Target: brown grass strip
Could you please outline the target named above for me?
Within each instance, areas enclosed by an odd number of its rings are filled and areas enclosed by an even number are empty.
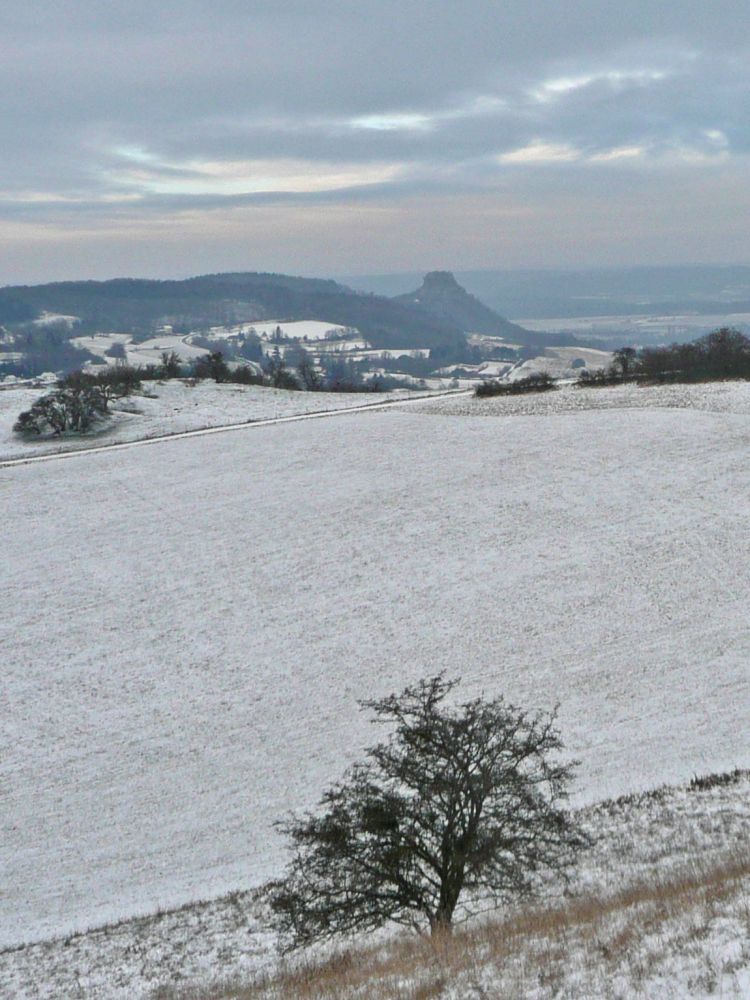
[[[564,962],[567,939],[574,935],[596,951],[598,959],[611,966],[625,960],[636,942],[671,919],[697,912],[715,912],[721,904],[740,893],[742,882],[750,878],[750,856],[734,854],[707,866],[697,861],[666,876],[633,883],[605,897],[590,895],[576,896],[552,907],[527,907],[501,919],[493,919],[457,928],[452,935],[428,939],[403,935],[377,946],[346,949],[325,960],[307,961],[256,980],[250,984],[230,984],[205,991],[179,992],[162,991],[159,995],[164,1000],[316,1000],[435,1000],[455,977],[462,974],[476,982],[475,996],[483,996],[478,973],[487,966],[501,969],[513,958],[526,954],[535,968],[536,982],[555,976],[555,955]],[[618,916],[616,931],[605,929],[609,919]]]

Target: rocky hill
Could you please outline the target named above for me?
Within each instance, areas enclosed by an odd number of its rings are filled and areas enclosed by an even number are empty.
[[[465,348],[463,329],[446,314],[442,315],[415,304],[357,292],[333,281],[260,273],[233,273],[201,276],[179,281],[127,279],[63,282],[44,285],[0,288],[0,315],[28,318],[46,312],[80,318],[79,331],[149,333],[156,325],[168,323],[187,331],[204,325],[271,320],[317,319],[336,325],[355,327],[377,348],[428,347],[439,356],[460,356]]]
[[[502,337],[510,342],[527,343],[530,339],[539,340],[538,336],[499,315],[465,290],[456,280],[452,273],[447,271],[433,271],[426,275],[420,288],[414,292],[396,297],[394,301],[426,310],[443,321],[456,325],[466,333],[480,333]]]

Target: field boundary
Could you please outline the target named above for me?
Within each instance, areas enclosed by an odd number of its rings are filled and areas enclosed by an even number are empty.
[[[347,407],[277,417],[265,418],[190,430],[158,435],[127,442],[116,442],[34,456],[34,455],[11,459],[0,460],[0,469],[65,459],[97,453],[114,451],[190,438],[235,431],[252,429],[306,420],[347,415],[389,408],[441,397],[470,394],[473,390],[469,389],[453,389],[440,392],[422,394],[412,397],[400,397],[396,399]]]

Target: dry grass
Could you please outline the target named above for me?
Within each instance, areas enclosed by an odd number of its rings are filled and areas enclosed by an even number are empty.
[[[543,905],[488,915],[484,924],[458,930],[452,940],[434,943],[403,936],[367,938],[336,953],[319,949],[304,956],[305,965],[278,967],[267,912],[251,892],[235,892],[223,897],[3,952],[0,958],[0,996],[42,1000],[83,997],[99,1000],[145,1000],[149,997],[266,1000],[285,998],[439,998],[443,1000],[639,1000],[750,999],[750,879],[745,875],[750,832],[750,771],[696,777],[686,787],[662,787],[586,806],[579,817],[595,843],[582,854],[572,889],[565,897],[559,885],[548,885]]]
[[[229,984],[206,991],[187,993],[162,992],[161,996],[199,1000],[357,1000],[435,1000],[446,997],[477,998],[508,996],[612,997],[645,995],[644,986],[673,955],[687,956],[698,970],[692,974],[696,984],[711,992],[712,981],[727,971],[704,947],[712,922],[731,915],[744,923],[744,937],[750,944],[750,856],[733,854],[704,867],[697,861],[664,878],[634,883],[606,897],[591,895],[573,897],[553,906],[526,908],[507,917],[456,930],[453,936],[427,940],[404,935],[376,946],[342,951],[323,961],[312,961],[284,969],[251,984]]]

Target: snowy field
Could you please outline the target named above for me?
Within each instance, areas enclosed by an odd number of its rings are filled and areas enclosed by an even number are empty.
[[[97,445],[121,443],[223,425],[330,410],[344,409],[369,403],[389,401],[395,398],[392,393],[315,393],[275,389],[268,387],[219,384],[207,379],[192,386],[180,380],[143,383],[145,392],[113,403],[113,419],[104,424],[100,432],[84,436],[50,437],[40,440],[19,437],[11,430],[19,413],[31,406],[34,400],[50,390],[17,389],[0,392],[0,461],[81,449]]]
[[[552,391],[515,396],[503,396],[476,398],[472,395],[457,395],[446,399],[426,400],[410,408],[420,412],[452,416],[550,416],[577,413],[593,410],[666,409],[687,410],[719,414],[723,413],[750,416],[750,382],[715,382],[706,384],[650,386],[642,387],[633,384],[595,389],[578,388],[573,385],[563,385]]]
[[[580,368],[576,369],[570,367],[575,360],[583,360],[589,371],[608,367],[612,363],[613,357],[611,352],[572,347],[563,348],[547,348],[545,355],[536,357],[528,360],[514,369],[511,379],[514,380],[528,376],[531,372],[545,372],[555,379],[562,379],[577,378],[580,373]]]
[[[175,335],[159,335],[148,340],[135,343],[131,342],[125,346],[127,363],[134,366],[153,364],[159,364],[164,353],[175,353],[184,362],[189,362],[199,357],[205,356],[207,352],[205,348],[192,345],[187,337]]]
[[[130,334],[99,334],[74,338],[70,342],[81,350],[86,350],[106,361],[108,351],[116,344],[122,344],[126,351],[128,362],[135,365],[140,364],[159,363],[163,352],[176,352],[182,359],[187,361],[206,353],[206,347],[197,347],[191,343],[191,334],[175,334],[165,330],[154,337],[143,341],[134,341]],[[211,340],[231,339],[253,331],[261,338],[269,338],[280,328],[283,336],[302,341],[321,341],[336,335],[356,334],[357,330],[321,321],[305,320],[286,322],[270,321],[213,327],[205,336]]]
[[[182,361],[188,362],[207,353],[205,348],[197,347],[189,343],[189,337],[171,334],[162,334],[144,341],[134,342],[129,334],[95,334],[97,335],[72,338],[71,343],[76,347],[99,357],[101,361],[112,364],[116,362],[107,353],[116,343],[123,346],[127,363],[135,366],[161,363],[162,353],[176,353]]]
[[[273,320],[251,323],[246,323],[230,328],[217,327],[212,329],[211,333],[221,337],[226,335],[221,331],[228,330],[247,333],[254,330],[260,337],[271,337],[280,326],[283,335],[293,339],[322,340],[334,334],[338,335],[350,332],[356,333],[356,330],[327,322],[314,320],[280,321]]]
[[[356,708],[357,698],[382,694],[441,669],[464,676],[465,695],[502,693],[527,707],[560,704],[560,723],[571,753],[581,759],[580,802],[750,763],[746,729],[750,711],[748,608],[750,384],[682,389],[681,404],[666,390],[621,390],[595,390],[581,412],[565,412],[565,391],[538,397],[538,407],[562,406],[560,416],[515,415],[468,397],[416,403],[437,412],[382,411],[171,442],[0,471],[0,511],[6,526],[0,586],[5,710],[0,789],[4,876],[0,915],[4,944],[27,941],[254,886],[279,870],[283,849],[271,823],[289,809],[308,806],[373,735]]]
[[[86,934],[46,941],[0,955],[0,995],[28,1000],[84,996],[90,1000],[146,1000],[159,986],[198,987],[222,980],[250,981],[260,970],[271,970],[278,960],[273,936],[264,927],[264,916],[252,892],[241,893],[97,929]],[[605,802],[583,810],[580,820],[594,839],[594,847],[583,856],[571,889],[574,895],[588,894],[602,900],[631,885],[665,880],[699,863],[708,867],[739,851],[750,837],[750,774],[746,772],[737,782],[706,789],[666,788],[622,802]],[[572,959],[571,948],[562,958],[570,990],[561,989],[559,995],[590,1000],[633,995],[627,988],[627,965],[649,969],[638,996],[679,1000],[704,994],[686,987],[688,979],[714,981],[714,988],[705,993],[745,1000],[750,983],[750,946],[743,945],[750,923],[745,897],[724,903],[717,914],[700,914],[706,928],[691,926],[696,918],[690,912],[668,921],[656,942],[634,940],[624,968],[616,978],[601,955]],[[527,992],[490,989],[475,996],[477,1000],[488,996],[525,997]],[[550,886],[544,901],[549,907],[560,900],[559,886]],[[575,988],[575,977],[585,968],[591,989]],[[468,982],[461,991],[448,992],[450,999],[475,997]],[[529,957],[520,952],[515,961],[522,964]]]
[[[95,334],[95,335],[72,338],[70,344],[78,349],[89,351],[90,353],[100,357],[102,360],[106,360],[106,352],[112,348],[115,344],[121,344],[125,346],[131,343],[132,337],[128,334]]]

